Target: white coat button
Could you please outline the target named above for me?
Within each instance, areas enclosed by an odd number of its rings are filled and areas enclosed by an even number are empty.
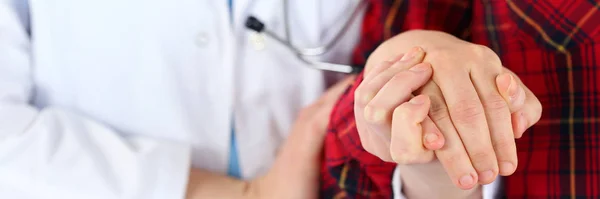
[[[196,37],[196,45],[199,47],[204,47],[208,45],[209,41],[209,37],[207,33],[203,32],[199,33],[198,33]]]

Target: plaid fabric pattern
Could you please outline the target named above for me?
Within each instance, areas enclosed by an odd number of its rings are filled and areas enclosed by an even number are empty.
[[[550,1],[530,0],[371,0],[364,20],[362,39],[355,52],[354,63],[363,64],[370,53],[387,38],[410,29],[426,29],[446,31],[471,42],[488,46],[498,54],[506,67],[515,72],[540,100],[544,109],[541,121],[530,129],[517,142],[519,165],[514,175],[505,178],[502,198],[600,198],[600,88],[600,17],[600,2],[589,0],[554,0]],[[391,177],[396,164],[384,162],[368,153],[362,148],[355,125],[353,109],[353,97],[355,88],[363,80],[360,75],[353,86],[341,97],[333,111],[326,139],[324,162],[322,169],[322,198],[392,198]]]

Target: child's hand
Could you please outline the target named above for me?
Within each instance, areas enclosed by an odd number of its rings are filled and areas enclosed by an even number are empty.
[[[406,102],[412,97],[412,93],[429,81],[433,72],[430,64],[422,62],[425,53],[418,47],[412,51],[380,64],[365,74],[364,79],[355,94],[355,115],[362,144],[366,150],[385,161],[402,164],[425,163],[433,159],[433,150],[441,148],[445,142],[443,136],[433,123],[426,117],[429,109],[429,101],[427,96],[422,96],[416,100],[427,99],[426,108],[422,118],[418,123],[425,119],[429,120],[430,124],[426,126],[428,134],[426,140],[432,137],[438,138],[430,142],[424,142],[422,131],[408,135],[403,133],[394,135],[392,129],[394,125],[401,125],[391,123],[392,119],[403,124],[409,121],[404,121],[403,117],[413,117],[400,112],[399,103]],[[407,139],[393,139],[394,136],[406,136]],[[380,91],[373,93],[366,93],[369,91]],[[383,94],[387,93],[393,93],[393,96]],[[394,158],[393,154],[402,154]],[[375,103],[379,107],[372,107]],[[402,145],[396,141],[403,141]],[[392,150],[390,145],[395,146]],[[414,118],[409,118],[412,122]]]

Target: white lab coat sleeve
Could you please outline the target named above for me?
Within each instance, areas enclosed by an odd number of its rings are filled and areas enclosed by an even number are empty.
[[[135,136],[125,137],[93,120],[57,107],[38,109],[28,104],[30,100],[34,86],[31,80],[31,46],[28,32],[29,24],[28,4],[26,0],[0,0],[0,198],[159,198],[184,198],[190,163],[190,148],[188,144]]]
[[[489,184],[485,185],[483,185],[482,190],[483,199],[492,199],[496,198],[499,194],[501,183],[502,177],[499,176],[495,181]],[[396,199],[404,199],[408,198],[403,194],[401,187],[402,187],[402,182],[400,176],[400,168],[396,167],[393,174],[392,180],[393,198]],[[407,182],[405,183],[409,183],[411,182]]]

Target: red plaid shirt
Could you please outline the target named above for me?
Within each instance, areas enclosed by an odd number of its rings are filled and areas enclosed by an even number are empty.
[[[517,142],[519,165],[514,175],[505,178],[502,195],[508,198],[600,198],[600,78],[600,18],[599,3],[591,0],[401,0],[371,0],[364,21],[361,41],[355,52],[354,64],[363,64],[371,52],[386,39],[409,29],[427,29],[448,32],[471,42],[488,46],[500,56],[504,65],[516,73],[541,101],[544,111],[540,122],[528,130]],[[324,164],[322,168],[322,198],[392,198],[391,180],[395,164],[384,162],[365,151],[361,145],[355,124],[353,109],[354,91],[363,78],[361,74],[354,84],[340,99],[333,111],[326,139]]]

